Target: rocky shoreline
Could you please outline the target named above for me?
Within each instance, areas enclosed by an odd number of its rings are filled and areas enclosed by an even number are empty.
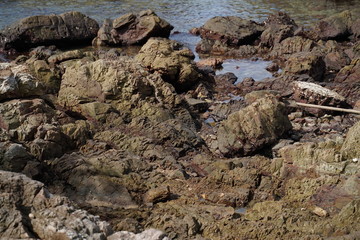
[[[295,239],[358,239],[360,222],[360,128],[359,115],[324,109],[298,107],[293,102],[360,110],[360,21],[348,11],[320,20],[311,30],[297,25],[286,13],[280,12],[269,16],[263,24],[235,17],[216,17],[190,32],[202,37],[195,50],[207,58],[194,63],[194,53],[180,43],[168,38],[173,27],[150,10],[137,13],[130,13],[113,20],[106,20],[101,27],[92,19],[78,12],[72,12],[56,15],[27,17],[0,31],[0,51],[7,56],[18,55],[15,60],[0,59],[0,214],[0,239]],[[260,58],[274,61],[267,68],[274,76],[258,82],[249,77],[238,82],[233,73],[216,75],[215,71],[225,58]],[[130,45],[140,46],[135,55],[128,55],[125,48]],[[84,44],[93,44],[93,49],[73,49]]]

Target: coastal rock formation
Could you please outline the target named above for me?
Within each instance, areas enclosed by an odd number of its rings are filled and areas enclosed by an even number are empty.
[[[354,126],[350,128],[346,136],[346,138],[343,145],[342,144],[341,152],[344,159],[349,160],[356,159],[360,160],[360,122],[359,122],[354,125]]]
[[[284,73],[287,74],[293,74],[297,75],[306,74],[313,78],[313,79],[317,81],[321,81],[325,71],[325,64],[323,59],[322,56],[309,52],[301,52],[293,54],[288,58],[288,59],[285,66]]]
[[[264,29],[264,27],[257,23],[253,21],[245,20],[241,18],[232,16],[226,17],[216,17],[212,18],[205,23],[199,30],[200,36],[204,39],[219,40],[227,45],[232,46],[236,46],[250,44],[256,39],[260,36]]]
[[[337,39],[339,40],[347,38],[351,33],[351,27],[353,23],[353,18],[351,12],[349,10],[333,15],[327,18],[323,19],[317,23],[313,30],[316,35],[321,39],[326,40],[333,39]]]
[[[291,129],[291,125],[287,117],[284,112],[284,106],[272,97],[263,97],[249,106],[237,112],[232,114],[225,120],[222,123],[218,130],[217,139],[218,137],[218,147],[221,153],[228,156],[235,155],[247,155],[261,149],[267,145],[275,142],[282,134]]]
[[[44,15],[27,17],[0,31],[0,48],[7,49],[15,49],[20,51],[28,49],[32,47],[43,45],[56,45],[61,46],[89,43],[96,35],[99,29],[98,23],[92,19],[79,12],[68,12],[60,15]]]
[[[144,44],[149,38],[154,37],[162,37],[166,38],[169,37],[170,33],[173,28],[173,26],[166,21],[157,16],[153,11],[149,10],[145,10],[140,12],[137,14],[130,13],[122,16],[114,20],[105,20],[102,26],[99,31],[97,37],[93,41],[93,45],[98,46],[111,46],[136,45]]]
[[[100,221],[98,217],[89,214],[83,210],[77,210],[68,199],[57,195],[53,195],[46,189],[42,183],[33,180],[21,174],[13,173],[4,171],[0,171],[0,199],[1,205],[0,216],[0,234],[1,238],[8,239],[75,239],[83,238],[90,239],[104,239],[113,233],[109,224],[103,221]]]
[[[203,76],[196,65],[193,61],[194,55],[189,49],[182,46],[182,45],[175,41],[159,38],[151,38],[140,50],[135,58],[141,65],[145,67],[151,72],[158,72],[164,80],[172,84],[180,92],[188,89],[198,83],[203,79]]]
[[[272,14],[265,20],[266,26],[265,24],[265,29],[262,33],[260,38],[261,40],[261,45],[268,47],[272,47],[277,44],[278,44],[283,40],[287,38],[295,36],[294,35],[294,33],[297,28],[297,26],[294,20],[289,17],[286,13],[282,12],[278,12],[274,14]]]

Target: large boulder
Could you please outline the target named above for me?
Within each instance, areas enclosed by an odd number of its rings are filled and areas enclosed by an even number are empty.
[[[80,60],[68,66],[63,77],[58,97],[58,103],[67,108],[81,112],[81,104],[85,104],[93,102],[98,102],[102,103],[108,101],[116,100],[125,101],[131,101],[134,103],[138,100],[144,99],[148,97],[156,98],[156,100],[162,104],[173,106],[178,102],[176,95],[172,86],[168,83],[164,83],[159,74],[150,74],[130,58],[126,57],[120,57],[116,60],[101,59],[93,62],[84,63]]]
[[[360,157],[360,122],[357,122],[354,126],[350,128],[348,132],[345,140],[343,145],[341,149],[341,151],[343,158],[347,160],[355,158],[359,159]]]
[[[246,20],[239,17],[232,16],[228,16],[224,17],[219,16],[210,19],[198,30],[202,38],[207,39],[215,40],[219,40],[227,45],[233,46],[237,46],[241,45],[250,44],[260,36],[264,29],[264,27],[257,23],[253,21]]]
[[[289,57],[284,70],[284,74],[293,74],[297,75],[306,74],[313,78],[313,79],[317,81],[321,81],[323,76],[324,75],[326,66],[322,56],[320,56],[317,54],[310,52],[301,52],[293,54]]]
[[[335,79],[336,82],[345,83],[359,83],[360,81],[360,58],[358,58],[353,60],[352,60],[350,64],[342,68],[336,76]]]
[[[135,59],[140,62],[142,66],[148,68],[150,72],[156,72],[160,73],[164,80],[172,84],[179,91],[183,91],[188,89],[200,81],[203,77],[196,65],[193,61],[194,57],[193,53],[187,48],[181,46],[178,42],[166,39],[158,38],[151,38],[141,49]]]
[[[33,180],[21,174],[13,173],[4,171],[0,171],[0,202],[1,206],[0,213],[0,239],[92,239],[97,240],[104,239],[113,233],[109,224],[90,214],[83,210],[77,210],[67,198],[52,194],[46,189],[42,183]]]
[[[289,17],[286,13],[282,12],[278,12],[274,14],[272,14],[265,20],[266,26],[265,24],[266,28],[264,31],[261,35],[261,44],[264,46],[268,47],[272,47],[280,42],[285,39],[293,36],[297,26],[294,20]]]
[[[142,44],[146,42],[149,38],[154,37],[162,37],[166,38],[169,37],[170,33],[173,28],[173,26],[166,21],[157,16],[153,11],[149,10],[145,10],[140,12],[137,14],[130,13],[122,16],[114,20],[105,20],[103,25],[100,29],[97,36],[93,41],[93,45],[100,46],[108,45],[113,46],[117,45],[118,46],[127,45]]]
[[[218,143],[218,147],[221,153],[228,156],[231,155],[246,155],[254,152],[264,147],[277,141],[278,138],[287,131],[291,129],[291,124],[285,113],[285,108],[283,104],[279,102],[273,97],[268,96],[263,98],[262,98],[245,108],[232,114],[225,120],[221,124],[217,133]]]
[[[53,44],[61,46],[67,46],[75,44],[88,43],[95,37],[99,29],[98,23],[92,19],[79,12],[68,12],[60,15],[47,15],[33,16],[22,19],[10,26],[0,32],[0,48],[7,49],[25,50],[40,45],[51,45]]]
[[[350,11],[348,10],[342,12],[323,19],[316,24],[313,30],[317,36],[321,39],[325,40],[334,39],[343,39],[348,37],[351,33],[351,28],[353,21],[353,17]]]
[[[299,36],[295,36],[293,37],[289,37],[283,40],[279,43],[274,46],[272,51],[269,53],[271,57],[283,57],[283,55],[287,55],[296,53],[301,52],[310,52],[316,45],[316,43],[312,40]]]

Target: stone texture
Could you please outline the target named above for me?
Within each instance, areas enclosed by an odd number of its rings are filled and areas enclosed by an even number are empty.
[[[346,138],[343,145],[341,149],[341,151],[343,158],[349,160],[355,158],[360,158],[360,122],[357,122],[354,126],[350,128],[346,136]]]
[[[319,85],[314,83],[296,81],[293,84],[293,89],[294,91],[293,96],[294,100],[299,102],[318,105],[329,106],[344,108],[350,106],[346,103],[346,99],[342,96],[334,91],[330,90]],[[315,109],[307,109],[308,112],[315,114],[321,114],[325,110]]]
[[[193,53],[187,48],[182,47],[178,42],[166,39],[156,38],[151,38],[140,50],[135,59],[140,62],[142,66],[146,67],[149,71],[153,72],[155,71],[161,74],[164,80],[172,84],[179,91],[183,91],[188,89],[200,81],[203,77],[193,61],[194,57]]]
[[[238,17],[230,16],[226,17],[216,17],[212,18],[205,23],[200,29],[200,34],[202,38],[207,39],[215,40],[219,40],[227,45],[233,46],[237,46],[241,45],[250,44],[256,39],[258,38],[264,29],[264,27],[252,21],[242,19]]]
[[[22,19],[21,20],[6,28],[0,32],[0,48],[8,49],[13,48],[18,50],[22,50],[41,45],[51,45],[53,44],[61,46],[67,46],[70,44],[89,43],[96,35],[99,28],[98,23],[92,19],[79,12],[69,12],[58,15],[47,15],[33,16]]]
[[[246,155],[261,149],[267,145],[275,142],[282,134],[291,129],[291,125],[287,117],[284,113],[284,106],[272,97],[266,97],[260,99],[256,102],[245,108],[244,109],[230,115],[227,119],[222,122],[217,134],[219,151],[225,155]]]
[[[149,38],[154,37],[162,37],[166,38],[169,37],[170,33],[173,28],[170,24],[156,15],[153,11],[149,10],[145,10],[140,12],[136,14],[130,13],[122,16],[114,20],[105,20],[104,24],[99,31],[97,37],[93,40],[93,44],[99,46],[109,45],[112,46],[116,46],[140,44],[144,44]]]
[[[296,53],[290,56],[287,61],[286,64],[284,71],[285,74],[295,74],[299,75],[303,74],[307,74],[315,80],[317,81],[321,81],[323,77],[325,70],[325,64],[323,59],[322,56],[309,52],[299,52],[301,53]]]
[[[1,205],[0,214],[0,238],[5,239],[95,239],[106,239],[106,237],[113,233],[111,228],[108,223],[99,220],[99,218],[90,214],[83,210],[77,210],[68,199],[57,195],[53,195],[46,189],[42,183],[33,180],[21,174],[13,173],[4,171],[0,171],[0,201]]]
[[[351,13],[349,10],[342,12],[321,20],[315,26],[313,31],[318,35],[320,39],[326,40],[331,39],[343,39],[349,36],[351,31],[350,29],[353,21],[353,18]]]

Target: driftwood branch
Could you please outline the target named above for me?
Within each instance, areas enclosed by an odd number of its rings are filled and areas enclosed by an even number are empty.
[[[290,102],[290,106],[294,107],[297,106],[305,107],[316,108],[321,109],[334,111],[345,112],[355,114],[360,114],[360,112],[359,110],[349,109],[340,108],[334,107],[324,106],[312,104],[309,104],[297,102]]]

